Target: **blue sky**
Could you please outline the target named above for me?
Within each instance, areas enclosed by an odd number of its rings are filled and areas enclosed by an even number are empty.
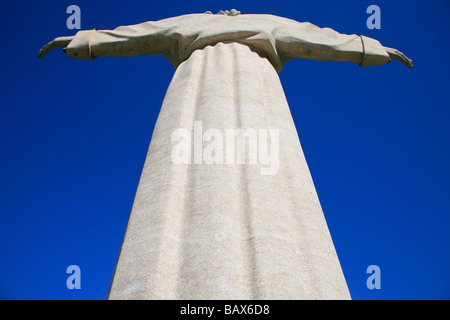
[[[70,60],[58,49],[42,59],[36,57],[39,48],[55,37],[75,34],[66,25],[66,8],[73,3],[81,7],[81,29],[107,29],[184,14],[235,8],[245,13],[269,13],[334,29],[345,34],[361,34],[377,39],[385,46],[397,48],[413,59],[414,69],[409,69],[396,61],[384,66],[364,68],[352,64],[298,60],[287,63],[280,76],[323,209],[353,299],[450,299],[449,255],[450,193],[450,125],[448,43],[450,3],[444,0],[426,1],[171,1],[127,1],[42,1],[36,2],[0,1],[0,25],[2,36],[0,92],[0,299],[105,299],[157,115],[174,70],[163,57],[105,58],[89,61]],[[368,30],[366,9],[371,3],[381,7],[381,30]],[[369,290],[366,286],[368,265],[378,265],[381,270],[381,290]],[[81,290],[68,290],[66,268],[74,264],[81,268]]]

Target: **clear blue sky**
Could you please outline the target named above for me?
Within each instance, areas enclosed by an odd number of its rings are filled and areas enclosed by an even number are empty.
[[[287,63],[280,76],[300,138],[352,297],[358,299],[450,299],[449,251],[450,199],[450,182],[449,27],[450,4],[447,0],[424,1],[195,1],[76,1],[0,1],[0,26],[2,33],[0,56],[2,63],[0,83],[0,299],[105,299],[157,115],[174,70],[164,57],[100,58],[92,62],[68,59],[59,49],[40,59],[36,57],[39,48],[55,37],[75,34],[66,25],[66,8],[73,3],[81,7],[81,29],[107,29],[184,14],[235,8],[245,13],[269,13],[332,28],[342,33],[361,34],[375,38],[386,46],[397,48],[413,59],[415,69],[409,69],[395,61],[387,65],[362,69],[354,64],[297,60]],[[366,8],[374,3],[381,8],[381,30],[368,30]],[[81,268],[81,290],[68,290],[66,268],[73,263]],[[366,268],[374,264],[381,268],[381,290],[368,290]]]

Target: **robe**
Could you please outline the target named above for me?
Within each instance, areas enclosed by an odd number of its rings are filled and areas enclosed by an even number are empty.
[[[129,219],[108,295],[108,299],[349,299],[350,295],[298,136],[278,75],[286,62],[296,58],[357,63],[363,67],[390,63],[389,55],[377,40],[356,35],[344,35],[333,30],[270,15],[241,15],[235,16],[200,14],[192,14],[108,30],[79,31],[65,51],[70,58],[89,59],[106,56],[125,57],[149,54],[166,56],[176,70],[165,96],[155,127]],[[250,150],[244,162],[238,163],[236,153],[229,157],[230,162],[225,161],[231,150],[223,150],[221,163],[219,149],[214,149],[216,162],[208,165],[202,155],[185,163],[173,162],[174,134],[180,128],[192,133],[193,140],[189,148],[194,154],[200,143],[200,150],[210,143],[203,135],[209,128],[223,134],[223,140],[214,142],[225,145],[227,130],[266,130],[267,152],[272,153],[276,168],[269,174],[261,174],[267,163],[249,163]],[[269,135],[275,129],[279,137]],[[200,122],[201,129],[194,132]]]

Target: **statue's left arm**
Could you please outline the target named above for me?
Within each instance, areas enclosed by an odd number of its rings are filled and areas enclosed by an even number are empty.
[[[308,59],[322,61],[352,62],[358,64],[362,67],[380,65],[388,63],[393,59],[398,60],[410,68],[412,68],[412,61],[398,50],[382,46],[377,40],[365,36],[341,34],[329,28],[321,28],[309,23],[300,23],[286,19],[285,24],[280,28],[275,29],[273,35],[276,40],[277,51],[282,63],[298,58]]]

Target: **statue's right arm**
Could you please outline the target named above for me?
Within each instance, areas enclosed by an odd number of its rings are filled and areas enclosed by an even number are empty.
[[[42,57],[50,51],[56,48],[65,47],[63,51],[71,58],[92,60],[97,57],[113,56],[116,57],[130,57],[148,54],[153,55],[170,55],[170,42],[174,27],[169,18],[155,22],[151,21],[135,25],[119,27],[113,30],[91,30],[79,31],[76,35],[69,37],[60,37],[55,39],[42,48],[39,52],[38,57]]]

